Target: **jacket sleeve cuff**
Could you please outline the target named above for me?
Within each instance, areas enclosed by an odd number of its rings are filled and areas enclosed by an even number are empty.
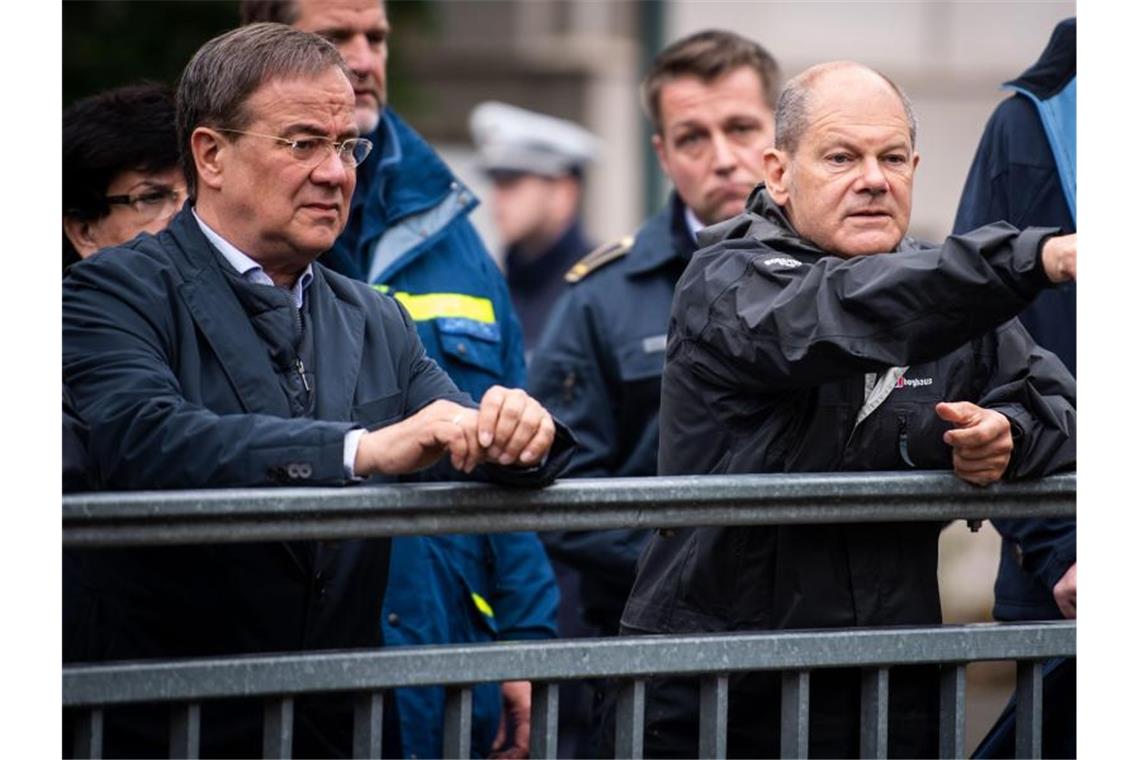
[[[1048,560],[1040,570],[1039,576],[1046,587],[1051,591],[1056,584],[1076,561],[1076,533],[1074,529],[1071,533],[1060,539],[1050,552]]]
[[[541,488],[551,484],[566,469],[577,446],[577,442],[573,433],[555,417],[555,437],[542,465],[527,468],[513,467],[487,463],[482,466],[488,480],[501,485],[520,487]]]

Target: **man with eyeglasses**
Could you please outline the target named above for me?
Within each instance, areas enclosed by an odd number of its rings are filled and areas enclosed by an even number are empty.
[[[191,200],[163,231],[75,264],[63,282],[63,376],[90,431],[90,454],[97,481],[112,490],[338,484],[415,472],[446,456],[457,471],[482,469],[486,478],[506,484],[544,486],[561,470],[572,446],[568,433],[525,392],[492,385],[477,406],[426,356],[410,316],[396,301],[315,262],[344,228],[359,162],[369,149],[353,117],[355,101],[347,71],[335,48],[319,37],[275,24],[254,24],[220,35],[199,49],[182,74],[177,95],[179,140]],[[121,660],[371,647],[382,643],[379,620],[390,559],[387,538],[67,552],[64,571],[64,661]],[[348,756],[352,747],[352,698],[336,694],[295,700],[292,752],[297,756]],[[261,703],[206,703],[201,706],[202,756],[254,756],[261,753]],[[105,755],[156,756],[166,752],[166,710],[161,707],[111,711],[104,724]]]
[[[360,167],[346,228],[321,261],[331,269],[393,295],[409,311],[426,352],[462,390],[478,401],[492,384],[525,387],[523,334],[505,280],[468,219],[478,200],[452,173],[431,147],[387,104],[387,61],[391,27],[383,0],[246,0],[241,4],[242,22],[280,22],[324,37],[336,46],[351,74],[357,127],[376,147]],[[380,624],[390,645],[501,639],[548,638],[555,636],[558,593],[550,563],[535,534],[528,532],[439,537],[399,537],[394,541],[389,587]],[[474,689],[472,746],[476,754],[493,750],[527,753],[530,700],[529,683],[513,682],[502,685],[483,684]],[[404,755],[439,756],[442,750],[443,697],[438,689],[400,690],[396,696]],[[451,480],[460,475],[443,464],[419,475],[422,480]],[[509,716],[512,729],[495,742],[501,715]],[[428,605],[428,598],[447,600],[447,604]]]
[[[63,268],[104,247],[123,243],[144,232],[155,233],[164,228],[185,199],[185,182],[178,164],[178,146],[175,125],[175,106],[170,92],[162,85],[142,83],[105,91],[73,103],[63,114]]]

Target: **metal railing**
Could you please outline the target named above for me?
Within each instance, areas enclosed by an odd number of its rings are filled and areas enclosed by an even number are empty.
[[[525,679],[534,682],[530,754],[535,757],[556,757],[558,682],[601,677],[620,679],[616,717],[616,749],[619,757],[641,757],[646,677],[661,675],[700,675],[700,756],[726,756],[728,674],[749,671],[782,672],[781,756],[807,757],[809,674],[813,668],[863,667],[861,755],[885,758],[890,666],[941,663],[940,753],[946,758],[965,755],[965,665],[978,660],[1018,660],[1016,748],[1019,757],[1041,756],[1042,663],[1046,658],[1075,655],[1075,623],[1038,623],[620,638],[421,647],[64,667],[63,705],[83,711],[75,754],[100,757],[104,707],[127,703],[171,703],[170,755],[196,756],[199,744],[201,701],[229,697],[265,697],[264,756],[290,756],[294,696],[320,692],[355,692],[354,756],[380,756],[384,691],[398,686],[443,685],[447,690],[443,747],[448,757],[468,757],[471,750],[471,689],[475,683]],[[263,489],[70,495],[63,503],[64,547],[98,547],[484,532],[489,524],[500,531],[638,527],[799,524],[1074,516],[1076,476],[1055,476],[1037,482],[974,488],[945,473],[720,476],[566,481],[540,491],[520,491],[470,484],[440,484],[329,489]]]

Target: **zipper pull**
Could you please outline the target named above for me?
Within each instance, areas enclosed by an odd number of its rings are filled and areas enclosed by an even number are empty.
[[[295,360],[295,367],[305,390],[307,393],[311,393],[311,389],[305,375],[305,369],[302,361],[298,356]]]

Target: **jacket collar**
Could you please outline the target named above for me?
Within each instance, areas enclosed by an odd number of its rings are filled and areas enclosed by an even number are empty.
[[[358,187],[362,192],[355,193],[352,204],[353,208],[364,206],[369,217],[364,237],[372,237],[371,228],[383,229],[404,217],[436,206],[452,189],[453,175],[432,148],[389,107],[384,109],[380,124],[370,137],[376,146],[359,171]]]
[[[276,374],[266,351],[251,351],[250,346],[260,346],[260,341],[220,267],[229,266],[209,242],[194,218],[188,202],[159,237],[169,235],[175,244],[167,247],[176,252],[172,259],[184,278],[178,293],[212,349],[246,412],[290,417],[288,400],[278,382],[265,382]],[[323,266],[315,265],[308,291],[316,351],[316,412],[318,419],[349,420],[354,387],[361,359],[365,317],[361,307],[342,298],[329,286]]]
[[[697,246],[690,233],[684,217],[684,205],[675,190],[670,192],[668,203],[639,229],[635,236],[634,245],[629,255],[630,264],[627,269],[627,276],[636,276],[665,267],[676,261],[682,265],[687,264]]]

